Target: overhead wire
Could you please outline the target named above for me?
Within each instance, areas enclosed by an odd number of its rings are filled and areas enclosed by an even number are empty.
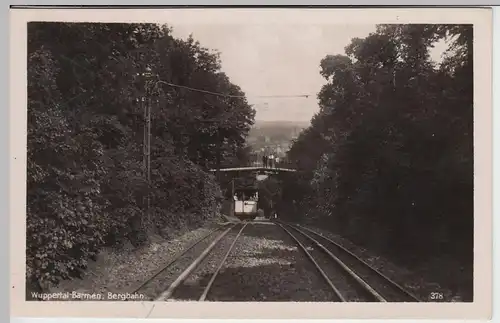
[[[156,82],[155,86],[160,83],[173,87],[181,88],[197,92],[214,95],[223,97],[240,98],[246,98],[250,97],[257,98],[309,98],[312,94],[290,95],[260,95],[256,96],[248,95],[232,95],[218,92],[214,92],[181,85],[168,82],[161,80]]]

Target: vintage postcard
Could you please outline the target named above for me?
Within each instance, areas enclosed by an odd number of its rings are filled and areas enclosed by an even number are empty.
[[[11,295],[13,316],[196,318],[444,318],[452,319],[489,318],[492,310],[491,85],[492,51],[492,12],[489,8],[419,9],[254,8],[148,9],[11,9]]]

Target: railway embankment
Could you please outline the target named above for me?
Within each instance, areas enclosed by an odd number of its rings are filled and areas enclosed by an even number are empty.
[[[145,301],[149,300],[164,301],[327,301],[331,302],[346,301],[406,302],[423,301],[459,301],[459,295],[453,295],[438,284],[423,280],[418,273],[397,266],[389,261],[353,244],[339,236],[310,226],[271,221],[260,218],[256,221],[212,223],[198,229],[183,233],[168,241],[159,237],[149,245],[134,249],[129,246],[119,250],[104,250],[95,262],[90,264],[83,278],[64,282],[50,292],[79,293],[89,295],[99,294],[104,296],[99,300],[110,301],[125,300],[118,295],[130,296],[129,301]],[[107,295],[115,295],[111,300]]]
[[[330,301],[333,297],[332,293],[317,272],[315,267],[301,252],[290,238],[272,222],[259,221],[248,225],[237,241],[232,252],[225,262],[212,287],[206,301],[313,301],[317,302]],[[207,274],[199,280],[201,284],[211,275]]]
[[[175,230],[169,230],[168,238],[157,235],[149,236],[149,242],[139,247],[135,247],[129,242],[124,243],[120,248],[114,247],[105,248],[100,252],[95,261],[89,260],[87,268],[84,272],[81,279],[77,278],[60,282],[57,286],[52,286],[46,289],[48,293],[65,292],[71,293],[75,291],[83,294],[112,293],[116,295],[130,293],[143,281],[156,273],[158,269],[170,261],[175,255],[189,247],[194,241],[198,240],[209,233],[221,223],[226,222],[222,216],[214,220],[206,223],[195,229],[187,227]]]
[[[446,274],[436,278],[435,271],[432,267],[424,265],[411,267],[401,265],[382,255],[380,253],[365,246],[356,244],[341,235],[322,228],[321,225],[310,223],[302,226],[306,228],[312,229],[343,247],[375,269],[387,277],[396,282],[423,301],[436,301],[459,302],[468,301],[473,297],[467,288],[450,288],[446,281],[452,280],[458,278],[452,275],[447,271],[449,277],[444,277]]]

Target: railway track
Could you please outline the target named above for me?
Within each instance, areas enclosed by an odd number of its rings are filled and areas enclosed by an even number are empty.
[[[272,222],[283,230],[305,254],[328,285],[330,296],[334,301],[347,302],[419,302],[419,299],[383,274],[375,269],[344,247],[331,239],[307,227],[276,220]],[[228,223],[210,232],[193,243],[181,252],[149,278],[136,287],[132,293],[144,294],[148,300],[160,301],[183,300],[205,301],[209,299],[211,289],[226,261],[231,255],[239,237],[250,222],[235,223]]]
[[[419,302],[420,300],[395,282],[375,269],[351,252],[336,242],[313,230],[299,225],[289,224],[278,220],[274,222],[283,229],[297,244],[311,261],[337,297],[336,301],[347,302]]]
[[[152,301],[172,283],[173,277],[175,277],[194,261],[200,257],[202,253],[215,244],[237,225],[234,224],[227,223],[211,231],[195,241],[172,258],[167,264],[163,265],[151,276],[133,288],[130,294],[141,294],[145,296],[147,300]]]
[[[219,265],[212,274],[211,278],[204,287],[200,295],[186,295],[186,290],[179,299],[192,299],[201,301],[205,301],[218,274],[232,250],[242,232],[248,223],[242,223],[240,224],[227,224],[220,228],[213,230],[201,238],[196,241],[177,255],[153,275],[134,289],[133,293],[144,294],[148,300],[157,301],[168,301],[176,298],[177,292],[189,276],[195,273],[203,265],[205,260],[211,256],[224,239],[230,239],[229,232],[236,232],[231,244],[226,253],[219,261],[216,256],[212,261],[218,261]],[[189,294],[196,294],[192,290]]]

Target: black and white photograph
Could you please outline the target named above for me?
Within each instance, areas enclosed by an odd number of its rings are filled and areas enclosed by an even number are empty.
[[[483,250],[475,244],[475,217],[475,167],[475,123],[476,99],[477,29],[473,22],[412,22],[366,19],[334,21],[341,15],[335,9],[311,10],[333,18],[303,23],[286,17],[262,24],[240,9],[238,19],[198,20],[179,17],[190,9],[157,9],[153,19],[134,17],[134,9],[126,9],[131,21],[64,20],[64,13],[53,20],[35,19],[25,22],[27,59],[26,134],[25,195],[25,256],[24,289],[26,302],[122,302],[124,307],[136,302],[187,302],[406,303],[477,303],[475,252]],[[221,17],[231,16],[230,9],[198,9],[198,17],[218,10]]]

